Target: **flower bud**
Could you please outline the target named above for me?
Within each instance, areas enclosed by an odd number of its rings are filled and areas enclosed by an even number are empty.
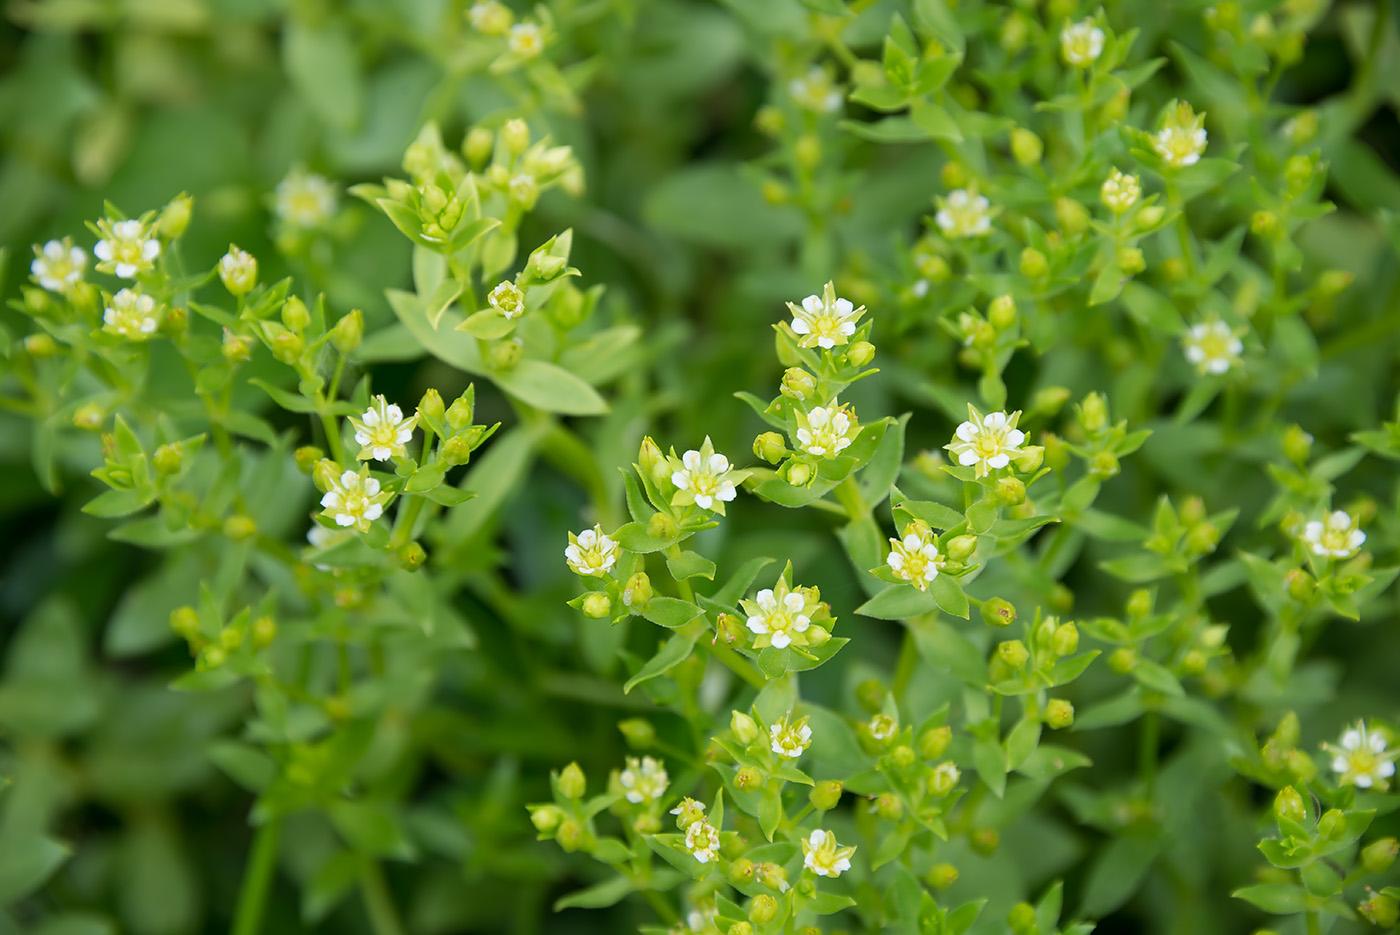
[[[655,513],[649,518],[646,529],[647,535],[652,538],[664,540],[672,538],[678,535],[679,529],[678,525],[672,517],[663,513]]]
[[[1040,138],[1033,132],[1024,128],[1017,128],[1012,130],[1011,139],[1011,148],[1013,156],[1021,166],[1030,166],[1040,161],[1044,152],[1044,147]]]
[[[733,614],[721,614],[716,622],[716,639],[728,645],[735,645],[743,638],[747,631],[742,621]]]
[[[889,763],[896,771],[903,773],[910,769],[916,761],[916,757],[913,748],[901,743],[889,753]]]
[[[925,881],[935,890],[941,891],[953,885],[959,877],[959,873],[956,867],[949,862],[933,865],[925,876]]]
[[[490,130],[483,127],[473,127],[466,136],[462,145],[462,151],[473,171],[479,172],[490,159],[494,148],[494,134]]]
[[[890,821],[897,821],[902,818],[904,811],[903,802],[893,794],[881,794],[874,799],[873,811],[879,818]]]
[[[941,174],[944,187],[952,189],[966,188],[970,180],[967,171],[959,162],[949,161],[942,166]]]
[[[416,541],[410,541],[399,548],[394,555],[398,568],[411,572],[418,570],[425,562],[427,557],[426,552],[422,544]]]
[[[984,856],[989,856],[995,852],[999,844],[999,834],[995,829],[987,828],[973,829],[969,835],[969,842],[974,851]]]
[[[1001,642],[997,647],[997,656],[1012,669],[1019,669],[1027,663],[1030,654],[1023,642],[1019,640]]]
[[[1285,582],[1288,595],[1297,602],[1306,604],[1311,602],[1316,592],[1316,582],[1308,572],[1300,568],[1293,568],[1285,575]]]
[[[925,730],[918,739],[920,755],[929,760],[935,760],[943,756],[951,742],[952,732],[950,726],[944,725]]]
[[[556,833],[556,840],[564,851],[571,853],[582,849],[586,842],[586,832],[584,828],[576,819],[568,818],[560,824]]]
[[[879,680],[871,678],[861,682],[856,689],[856,698],[861,707],[872,714],[880,711],[883,707],[887,692],[886,688]]]
[[[1301,824],[1306,818],[1305,804],[1299,792],[1291,786],[1286,786],[1277,793],[1273,807],[1274,813],[1277,818]]]
[[[759,737],[759,729],[753,718],[741,711],[733,711],[731,717],[731,730],[740,743],[746,745],[752,744]]]
[[[1029,279],[1036,280],[1044,278],[1049,272],[1048,260],[1044,254],[1038,249],[1027,247],[1021,253],[1019,269],[1022,274]]]
[[[1317,771],[1316,763],[1309,755],[1298,749],[1288,751],[1287,758],[1287,770],[1290,776],[1297,782],[1305,783],[1310,782],[1316,777]]]
[[[342,354],[349,354],[356,350],[361,344],[364,329],[363,312],[359,309],[354,309],[342,318],[332,327],[330,340],[333,346]]]
[[[1059,698],[1052,698],[1047,702],[1044,714],[1044,723],[1053,729],[1063,729],[1068,727],[1073,723],[1074,709],[1069,701]]]
[[[739,887],[747,884],[753,881],[756,871],[754,863],[749,858],[740,858],[731,862],[728,871],[727,876],[732,885]]]
[[[571,762],[558,774],[557,783],[559,794],[569,799],[579,799],[586,793],[586,777],[580,766],[575,762]]]
[[[515,118],[506,122],[500,130],[500,138],[506,150],[512,157],[521,155],[529,146],[531,141],[529,127],[523,119]]]
[[[453,436],[445,441],[440,449],[442,458],[450,465],[457,466],[468,462],[472,451],[472,445],[468,438],[461,436]]]
[[[551,835],[558,829],[565,817],[565,813],[557,805],[547,804],[530,808],[530,819],[536,830],[542,834]]]
[[[165,444],[156,448],[152,456],[152,464],[158,474],[162,476],[169,476],[178,472],[183,462],[183,454],[181,448],[178,444]]]
[[[761,928],[776,918],[778,910],[777,903],[773,896],[766,894],[761,894],[753,898],[749,905],[748,915],[751,923]]]
[[[229,516],[224,522],[223,527],[224,535],[234,541],[240,541],[248,539],[257,534],[257,526],[254,520],[249,516],[237,513]]]
[[[936,254],[916,255],[916,266],[921,276],[932,283],[941,283],[947,281],[951,275],[951,268],[945,258]]]
[[[1106,450],[1101,450],[1094,453],[1089,462],[1089,474],[1099,477],[1108,477],[1115,476],[1120,470],[1120,461],[1113,452]]]
[[[1124,675],[1136,668],[1139,660],[1136,651],[1127,647],[1120,647],[1110,654],[1108,661],[1110,669],[1117,674]]]
[[[228,626],[223,629],[219,636],[219,643],[226,650],[230,652],[236,651],[242,645],[243,637],[243,633],[241,629],[233,626]]]
[[[197,665],[197,670],[206,671],[219,668],[227,662],[227,651],[220,644],[209,644],[201,653]]]
[[[1079,632],[1073,622],[1067,622],[1055,628],[1051,641],[1051,649],[1059,656],[1067,656],[1076,652],[1079,644]]]
[[[777,464],[786,456],[787,450],[785,442],[782,436],[775,432],[766,432],[756,437],[753,446],[754,456],[773,464]]]
[[[300,333],[311,324],[311,316],[304,303],[300,298],[293,296],[287,299],[281,310],[281,320],[288,329]]]
[[[947,543],[947,553],[949,558],[957,562],[965,562],[971,559],[976,552],[977,540],[975,536],[969,535],[963,535],[954,538]]]
[[[1015,300],[1009,295],[1001,295],[992,300],[987,311],[987,321],[998,331],[1004,331],[1014,326],[1017,320],[1017,312]]]
[[[648,721],[642,718],[630,718],[619,722],[617,726],[630,748],[636,750],[644,750],[653,746],[656,740],[656,732],[654,726]]]
[[[52,336],[45,332],[39,332],[25,336],[23,344],[25,352],[32,358],[39,359],[50,357],[57,353],[58,347]]]
[[[417,412],[421,420],[431,426],[442,427],[445,416],[445,407],[441,396],[435,388],[429,388],[421,398],[417,408]]]
[[[811,374],[799,367],[787,368],[783,375],[780,387],[780,393],[787,397],[801,401],[807,400],[813,397],[816,391],[816,384],[815,379]]]
[[[1008,601],[998,596],[984,601],[981,608],[981,615],[986,624],[996,627],[1007,627],[1017,616],[1014,606]]]
[[[956,787],[960,778],[960,772],[952,761],[944,761],[931,770],[928,777],[928,785],[930,793],[936,796],[943,797],[951,793]]]
[[[1034,907],[1027,902],[1020,902],[1013,906],[1008,915],[1007,922],[1014,935],[1038,935],[1039,931]]]
[[[264,615],[255,619],[251,626],[251,632],[253,644],[257,649],[266,649],[276,639],[277,629],[276,621],[272,616]]]
[[[183,192],[168,203],[159,214],[156,224],[158,233],[169,241],[180,238],[188,227],[192,215],[193,199],[189,194]]]
[[[1319,836],[1329,841],[1338,841],[1345,837],[1347,832],[1345,816],[1340,809],[1330,809],[1322,815],[1318,822],[1317,829]]]
[[[635,612],[646,606],[655,594],[647,574],[639,571],[633,574],[626,582],[622,597],[624,604]]]
[[[802,487],[809,483],[815,476],[812,467],[804,462],[790,461],[782,473],[787,482],[795,487]]]
[[[1072,238],[1081,235],[1089,228],[1089,213],[1083,204],[1066,196],[1062,196],[1056,199],[1054,210],[1060,227],[1066,236]]]
[[[487,365],[495,371],[508,371],[517,365],[521,358],[523,350],[521,343],[517,340],[509,339],[495,343],[490,349],[487,355]]]
[[[1394,897],[1384,893],[1374,893],[1357,907],[1359,912],[1372,924],[1382,928],[1386,928],[1394,926],[1400,918],[1400,903]]]
[[[199,616],[194,607],[186,605],[178,607],[170,613],[169,624],[173,632],[181,638],[191,642],[199,636]]]
[[[1156,227],[1162,220],[1166,212],[1160,205],[1148,205],[1139,210],[1135,219],[1135,226],[1138,231],[1146,231]]]
[[[611,612],[611,598],[604,592],[591,592],[585,598],[581,608],[584,615],[591,619],[602,619],[608,617]]]
[[[1395,837],[1386,837],[1375,841],[1361,850],[1361,862],[1366,872],[1373,874],[1380,874],[1386,872],[1393,865],[1400,850],[1400,845]]]
[[[1146,267],[1145,259],[1141,249],[1134,247],[1124,246],[1117,251],[1115,259],[1117,265],[1125,274],[1134,275],[1143,271]]]
[[[304,340],[294,332],[283,330],[273,338],[270,347],[273,356],[280,362],[290,365],[295,364],[300,358],[305,348]]]
[[[818,811],[828,811],[835,808],[839,802],[843,792],[844,786],[842,782],[834,780],[823,780],[814,786],[809,797],[812,804]]]
[[[868,341],[859,341],[850,345],[846,352],[846,359],[849,364],[856,367],[864,367],[871,363],[875,354],[875,346]]]
[[[764,862],[758,868],[756,875],[760,883],[770,889],[781,893],[787,891],[787,870],[782,866],[772,862]]]
[[[252,344],[248,337],[236,334],[225,328],[221,349],[221,354],[226,361],[232,364],[247,362],[251,358],[252,352]]]
[[[736,770],[734,781],[735,787],[742,790],[759,789],[765,785],[764,776],[755,768],[746,766]]]
[[[1015,477],[1005,476],[998,479],[995,485],[995,496],[998,503],[1004,506],[1015,506],[1024,502],[1026,498],[1026,491],[1024,482]]]

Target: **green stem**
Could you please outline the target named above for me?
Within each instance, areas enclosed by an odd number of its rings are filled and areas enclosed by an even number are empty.
[[[411,539],[413,528],[427,500],[424,496],[410,495],[408,504],[400,509],[395,521],[389,545],[390,549],[394,549],[404,546]]]
[[[371,923],[372,931],[377,935],[403,935],[403,929],[396,912],[379,862],[370,862],[365,867],[361,875],[361,891]]]
[[[257,935],[262,929],[262,916],[275,869],[281,826],[280,818],[273,818],[257,829],[245,871],[232,930],[232,935]]]
[[[1306,913],[1306,927],[1307,935],[1321,935],[1321,931],[1318,913],[1316,909],[1309,909]]]
[[[1139,737],[1139,773],[1146,784],[1148,796],[1152,794],[1154,788],[1157,768],[1159,741],[1159,716],[1157,710],[1149,710],[1143,715]]]
[[[848,517],[853,521],[868,516],[871,512],[866,504],[853,475],[848,477],[837,486],[834,491],[838,501],[845,510]]]

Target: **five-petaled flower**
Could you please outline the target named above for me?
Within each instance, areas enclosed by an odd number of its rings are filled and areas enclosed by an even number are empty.
[[[620,548],[617,542],[602,532],[601,524],[576,534],[569,532],[569,544],[565,550],[566,559],[571,570],[582,576],[601,577],[610,571],[620,556]]]
[[[890,539],[891,550],[886,561],[895,576],[906,581],[919,590],[926,590],[930,582],[935,579],[944,561],[934,541],[932,531],[925,525],[912,525],[907,527],[902,539]]]
[[[724,503],[735,500],[736,484],[747,474],[731,470],[730,461],[723,455],[715,452],[711,440],[707,435],[699,450],[687,450],[681,458],[670,457],[668,461],[672,469],[671,483],[678,489],[671,502],[674,506],[696,505],[703,509],[724,514]]]
[[[1302,540],[1315,555],[1340,559],[1349,557],[1358,551],[1367,538],[1347,512],[1338,510],[1328,514],[1321,520],[1310,521],[1302,529]]]
[[[834,113],[841,108],[843,97],[828,71],[819,66],[812,66],[805,75],[790,80],[788,86],[789,92],[796,103],[802,108],[819,113]]]
[[[36,282],[45,290],[66,295],[72,287],[81,281],[87,261],[87,255],[83,249],[73,245],[69,237],[62,240],[50,240],[41,247],[34,246],[35,258],[31,263],[31,273]]]
[[[153,297],[130,289],[123,289],[112,296],[110,304],[104,308],[103,331],[132,340],[145,341],[157,330],[159,309]]]
[[[407,456],[405,445],[411,438],[417,422],[417,415],[406,418],[398,405],[388,404],[383,394],[373,397],[369,408],[358,418],[350,417],[356,442],[362,446],[357,456],[359,460],[369,460],[388,461],[394,458],[402,458]]]
[[[1116,214],[1124,214],[1136,204],[1141,195],[1141,183],[1137,176],[1124,174],[1115,167],[1101,187],[1101,197],[1105,205]]]
[[[488,295],[488,303],[502,314],[508,320],[517,318],[525,312],[525,294],[511,281],[502,281],[495,286]]]
[[[1009,416],[1004,412],[999,411],[981,415],[975,407],[969,405],[969,419],[956,428],[954,440],[944,447],[954,455],[961,466],[975,466],[975,476],[979,478],[986,476],[990,470],[1006,468],[1012,457],[1020,453],[1020,449],[1025,440],[1025,433],[1016,428],[1021,413],[1017,410]]]
[[[808,718],[804,717],[790,724],[786,716],[782,720],[770,726],[770,739],[772,751],[780,756],[791,759],[799,758],[811,743],[812,731],[808,724]]]
[[[1172,110],[1163,126],[1152,139],[1152,145],[1157,154],[1167,165],[1178,168],[1192,165],[1198,162],[1207,145],[1207,133],[1203,126],[1204,114],[1196,115],[1188,103],[1181,102]]]
[[[534,58],[542,53],[545,43],[543,31],[537,24],[526,22],[521,22],[510,27],[508,35],[508,49],[519,58],[524,59]]]
[[[845,407],[841,407],[833,400],[828,407],[814,407],[809,413],[797,412],[798,427],[796,431],[797,440],[803,450],[810,454],[828,459],[834,458],[852,444],[860,429],[853,412]]]
[[[833,281],[824,285],[823,296],[811,295],[802,300],[800,306],[789,301],[788,306],[793,316],[791,330],[799,336],[799,346],[806,348],[817,346],[826,349],[847,344],[856,329],[856,323],[865,311],[865,306],[857,308],[848,300],[836,296]]]
[[[337,477],[331,476],[327,481],[329,488],[320,500],[324,514],[341,527],[354,527],[362,532],[367,531],[371,522],[382,516],[384,505],[388,502],[389,494],[382,490],[378,480],[369,476],[365,469],[358,473],[346,470]]]
[[[623,789],[627,801],[636,804],[658,800],[663,796],[669,783],[669,777],[662,763],[649,756],[639,759],[630,756],[626,760],[626,768],[619,774],[619,782]]]
[[[836,877],[851,868],[850,857],[857,850],[855,846],[839,847],[833,834],[821,829],[815,829],[802,842],[805,868],[820,876]]]
[[[1386,738],[1374,729],[1369,730],[1363,721],[1359,721],[1356,726],[1345,731],[1338,745],[1325,744],[1324,748],[1333,755],[1331,766],[1336,773],[1340,774],[1338,782],[1342,785],[1353,785],[1361,789],[1376,788],[1383,791],[1389,787],[1389,780],[1395,773],[1394,759],[1400,754],[1400,750],[1388,751]]]
[[[697,862],[704,864],[715,860],[718,855],[720,844],[719,832],[709,821],[702,818],[686,827],[685,840],[685,846]]]
[[[96,267],[99,271],[127,279],[134,279],[141,273],[152,269],[161,252],[161,244],[142,221],[133,219],[114,221],[102,219],[97,222],[97,228],[101,238],[94,247],[94,254],[99,261]]]
[[[1097,27],[1091,17],[1075,23],[1066,22],[1060,34],[1061,52],[1066,62],[1075,67],[1086,68],[1092,65],[1102,53],[1105,38],[1103,30]]]
[[[785,580],[780,579],[773,589],[761,589],[752,600],[742,599],[740,603],[747,615],[746,627],[756,635],[754,647],[760,649],[771,646],[780,649],[793,645],[804,646],[810,643],[818,630],[825,634],[825,630],[813,625],[814,620],[826,609],[819,599],[818,589],[801,587],[790,588]]]
[[[944,235],[951,238],[962,238],[984,236],[991,231],[990,201],[984,196],[964,189],[953,190],[946,198],[936,198],[937,209],[935,222]]]
[[[275,190],[274,211],[281,219],[295,226],[308,229],[322,226],[334,215],[338,199],[336,189],[326,178],[318,174],[295,170],[279,182]]]
[[[1212,320],[1192,325],[1182,339],[1184,356],[1202,374],[1223,375],[1240,361],[1243,345],[1240,339],[1229,325],[1219,320]]]

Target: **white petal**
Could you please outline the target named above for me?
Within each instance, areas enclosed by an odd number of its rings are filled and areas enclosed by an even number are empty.
[[[968,421],[960,424],[955,431],[956,437],[964,441],[972,442],[979,433],[979,427],[972,422]]]
[[[824,307],[823,300],[818,296],[814,295],[810,295],[803,299],[801,303],[802,308],[810,315],[816,315],[822,312]]]
[[[764,634],[769,632],[768,628],[763,618],[758,616],[750,616],[747,620],[746,625],[748,629],[757,634]]]
[[[713,498],[711,495],[701,494],[696,494],[694,497],[696,504],[702,508],[707,510],[712,508]]]
[[[977,464],[980,459],[979,455],[974,450],[968,449],[958,453],[958,461],[960,465],[969,466]]]
[[[1342,734],[1341,745],[1348,750],[1357,750],[1362,748],[1362,736],[1358,729],[1349,729]]]
[[[983,424],[986,429],[999,429],[1004,427],[1008,421],[1006,414],[1000,411],[996,411],[987,414],[983,419]]]
[[[682,458],[682,463],[686,469],[693,472],[699,469],[700,465],[700,452],[692,449],[685,452]]]
[[[795,318],[791,326],[794,333],[805,335],[810,333],[811,329],[807,321],[801,318]]]
[[[786,648],[791,642],[790,637],[782,631],[771,634],[771,645],[777,649]]]
[[[382,506],[378,504],[371,504],[365,509],[364,514],[365,518],[369,520],[374,520],[379,518],[382,514]]]
[[[730,467],[728,460],[723,454],[715,454],[711,456],[709,464],[712,473],[719,474],[726,473]]]
[[[381,488],[378,480],[374,478],[366,478],[364,482],[364,491],[369,496],[375,496],[379,494]]]
[[[1011,429],[1005,436],[1005,441],[1008,446],[1013,447],[1019,447],[1025,440],[1025,433],[1018,429]]]
[[[736,490],[733,482],[725,481],[719,485],[715,495],[717,499],[726,502],[733,501],[736,496]]]
[[[988,464],[991,468],[998,469],[1003,468],[1007,466],[1009,462],[1009,456],[1005,453],[997,453],[986,460]]]
[[[762,589],[756,593],[755,601],[761,609],[767,612],[771,612],[777,609],[777,603],[772,589]]]
[[[687,473],[680,471],[675,471],[671,476],[671,481],[673,485],[682,490],[687,490],[690,486],[690,481]]]
[[[805,607],[805,600],[801,594],[797,592],[789,592],[784,596],[783,601],[784,608],[790,613],[798,613]]]

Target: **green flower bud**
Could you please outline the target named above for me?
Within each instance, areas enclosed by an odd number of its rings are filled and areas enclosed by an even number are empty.
[[[944,188],[952,189],[965,188],[971,181],[966,170],[960,163],[953,161],[944,163],[941,172]]]
[[[1011,135],[1011,150],[1014,157],[1021,166],[1030,166],[1040,161],[1044,152],[1044,147],[1040,138],[1033,132],[1024,128],[1014,128]]]
[[[480,172],[490,159],[494,148],[495,137],[491,130],[482,127],[473,127],[465,137],[462,147],[463,153],[473,171]]]
[[[731,730],[740,743],[746,746],[753,743],[758,737],[760,732],[756,723],[752,717],[740,711],[733,711],[731,717]]]
[[[640,446],[637,465],[655,484],[662,485],[669,482],[671,471],[666,459],[658,445],[650,436],[645,436]]]
[[[879,680],[871,678],[861,682],[856,689],[856,700],[864,710],[872,714],[878,712],[883,708],[887,692],[886,688]]]
[[[654,595],[654,591],[650,583],[649,576],[644,572],[639,571],[633,574],[625,584],[623,594],[623,603],[634,612],[646,606]]]
[[[716,639],[728,645],[734,645],[740,642],[747,630],[742,621],[733,614],[721,614],[716,622]]]
[[[995,298],[990,304],[987,311],[987,320],[997,332],[1006,331],[1017,323],[1017,309],[1014,299],[1009,295],[1002,295]]]
[[[230,626],[225,628],[220,632],[219,639],[220,645],[226,650],[231,652],[236,650],[242,645],[243,639],[243,634],[240,628]]]
[[[1120,472],[1120,462],[1115,454],[1107,450],[1102,450],[1094,453],[1089,462],[1089,474],[1100,477],[1111,477]]]
[[[1339,841],[1347,835],[1346,819],[1340,809],[1329,809],[1322,815],[1317,824],[1317,833],[1323,838],[1329,841]]]
[[[1022,902],[1013,906],[1008,915],[1007,920],[1008,924],[1015,935],[1038,935],[1039,931],[1034,907],[1028,903]]]
[[[868,341],[859,341],[850,345],[846,352],[846,359],[849,364],[856,367],[864,367],[871,363],[875,354],[875,346]]]
[[[736,771],[734,782],[735,787],[742,790],[750,790],[762,788],[765,784],[764,777],[756,768],[745,766]]]
[[[52,336],[45,332],[38,332],[25,337],[23,344],[26,354],[35,359],[41,359],[53,356],[58,351],[58,347]]]
[[[977,540],[975,536],[969,535],[964,535],[953,538],[946,544],[948,557],[957,562],[965,562],[971,559],[976,552]]]
[[[531,140],[530,130],[526,122],[518,117],[506,122],[500,130],[500,138],[507,152],[513,157],[521,155],[529,147]]]
[[[560,824],[556,833],[556,840],[565,852],[572,853],[584,848],[587,835],[584,827],[576,820],[569,817]]]
[[[799,367],[787,368],[783,375],[780,387],[780,394],[801,401],[807,400],[813,397],[816,391],[816,380],[811,374]]]
[[[395,555],[397,565],[404,570],[412,572],[417,570],[425,563],[427,556],[424,547],[418,541],[411,541],[398,549]]]
[[[663,513],[656,513],[649,518],[646,529],[647,533],[651,538],[664,540],[669,539],[677,535],[679,530],[678,525],[672,517]]]
[[[785,468],[782,473],[790,485],[797,487],[803,487],[812,480],[815,475],[811,466],[803,462],[790,461]]]
[[[880,794],[874,801],[873,810],[878,817],[890,821],[897,821],[902,818],[904,811],[903,803],[899,798],[891,794]]]
[[[609,616],[612,608],[611,600],[607,594],[602,592],[591,592],[585,598],[582,605],[582,611],[585,617],[592,619],[602,619]]]
[[[999,833],[994,829],[986,828],[972,829],[969,835],[969,842],[974,851],[984,856],[989,856],[995,852],[999,844]]]
[[[255,619],[251,626],[252,640],[256,649],[266,649],[275,640],[277,632],[277,625],[274,618],[266,614]]]
[[[487,365],[498,372],[507,371],[515,367],[521,359],[523,349],[519,340],[507,339],[495,343],[490,349],[487,355]]]
[[[530,818],[533,825],[540,834],[551,835],[558,829],[565,818],[565,813],[558,806],[551,804],[530,807]]]
[[[362,342],[364,329],[363,312],[359,309],[354,309],[338,321],[331,330],[330,342],[341,354],[349,354],[356,350]]]
[[[771,895],[761,894],[753,898],[749,905],[748,914],[750,922],[754,925],[760,927],[764,926],[776,918],[778,910],[777,902]]]
[[[897,771],[904,772],[913,766],[916,761],[916,756],[914,750],[906,744],[900,744],[889,753],[889,762]]]
[[[786,456],[787,450],[785,442],[782,436],[775,432],[766,432],[756,437],[753,446],[754,456],[773,464],[777,464]]]
[[[183,192],[168,203],[159,214],[156,224],[157,229],[160,235],[168,240],[174,240],[180,238],[186,230],[191,220],[194,198]]]
[[[1317,767],[1313,759],[1301,750],[1293,749],[1288,752],[1286,760],[1287,771],[1296,782],[1308,783],[1316,777]]]
[[[1014,607],[1009,601],[995,596],[984,601],[981,608],[981,615],[986,624],[996,627],[1007,627],[1016,619],[1017,615]]]
[[[1001,642],[997,647],[997,656],[1012,669],[1019,669],[1027,663],[1030,654],[1023,642],[1019,640]]]
[[[1136,247],[1125,246],[1118,250],[1115,257],[1116,264],[1123,272],[1129,275],[1134,275],[1143,271],[1146,267],[1146,262],[1142,250]]]
[[[160,476],[169,476],[179,471],[183,461],[183,457],[179,444],[165,444],[158,447],[152,455],[152,465]]]
[[[243,514],[233,514],[224,521],[223,528],[224,535],[235,542],[245,540],[257,534],[257,525],[253,519]]]
[[[822,157],[822,147],[819,138],[812,134],[805,134],[798,138],[794,146],[794,155],[799,166],[808,170],[812,169],[820,164]]]
[[[293,331],[301,332],[311,324],[311,316],[304,303],[300,298],[293,296],[287,299],[281,310],[281,318],[284,325]]]
[[[945,258],[936,254],[926,254],[918,259],[917,266],[920,275],[931,283],[937,284],[947,281],[951,276],[951,268]]]
[[[1313,600],[1316,590],[1316,583],[1314,578],[1306,571],[1300,568],[1293,568],[1286,574],[1285,581],[1287,592],[1292,599],[1300,603],[1307,604]]]
[[[995,495],[997,502],[1004,506],[1015,506],[1025,502],[1026,496],[1025,483],[1016,477],[1005,476],[998,479],[995,486]]]
[[[453,466],[464,464],[468,462],[472,451],[472,445],[465,436],[453,436],[445,441],[440,449],[443,459],[449,464]]]
[[[1280,231],[1279,219],[1276,212],[1265,210],[1257,210],[1251,214],[1250,226],[1251,232],[1257,236],[1264,238],[1274,238]]]
[[[180,638],[191,641],[199,637],[200,633],[198,614],[194,607],[186,605],[178,607],[170,613],[169,623],[172,630]]]
[[[421,421],[433,426],[442,427],[445,416],[445,407],[441,396],[435,388],[429,388],[422,396],[416,409]]]
[[[1073,238],[1083,234],[1089,227],[1089,213],[1083,204],[1066,196],[1060,196],[1055,203],[1054,210],[1061,229],[1067,237]]]
[[[221,350],[221,354],[227,362],[234,364],[246,362],[251,358],[252,348],[250,339],[225,329]]]
[[[1039,280],[1048,275],[1049,270],[1048,261],[1045,255],[1038,249],[1027,247],[1021,253],[1019,269],[1022,275],[1032,280]]]
[[[960,778],[960,772],[952,761],[944,761],[930,770],[928,776],[928,787],[931,794],[938,797],[944,797],[951,793],[956,787]]]
[[[571,762],[558,774],[557,783],[559,794],[568,799],[579,799],[586,793],[586,777],[580,766],[575,762]]]
[[[1296,789],[1290,786],[1286,786],[1277,793],[1273,807],[1274,813],[1277,818],[1301,824],[1306,818],[1306,810],[1304,801]]]
[[[767,203],[777,206],[787,204],[791,199],[791,191],[789,187],[776,179],[768,178],[763,181],[761,188],[762,196]]]
[[[1393,865],[1400,850],[1400,844],[1395,837],[1386,837],[1375,841],[1364,848],[1361,853],[1361,864],[1368,873],[1379,874],[1386,872]]]
[[[1071,703],[1065,699],[1053,698],[1047,702],[1044,714],[1044,723],[1053,729],[1063,729],[1068,727],[1073,723],[1074,709]]]
[[[1372,924],[1382,928],[1386,928],[1394,926],[1400,918],[1400,903],[1392,896],[1382,893],[1374,893],[1357,907],[1360,913]]]
[[[1047,604],[1052,611],[1059,614],[1067,614],[1073,609],[1074,595],[1062,582],[1056,582],[1052,587],[1047,599]]]
[[[227,660],[227,652],[220,644],[211,644],[202,651],[197,664],[197,670],[206,671],[221,667]]]
[[[1139,231],[1151,230],[1160,224],[1165,214],[1165,210],[1160,205],[1149,205],[1140,209],[1136,215],[1134,227]]]
[[[300,358],[305,348],[304,340],[293,331],[282,331],[273,338],[270,348],[273,355],[279,362],[290,365],[295,364]]]
[[[958,879],[959,873],[956,867],[948,862],[933,865],[925,876],[925,881],[935,890],[941,891],[951,887]]]
[[[812,804],[818,811],[828,811],[835,808],[839,802],[844,789],[843,783],[835,780],[823,780],[814,786],[809,797]]]
[[[943,756],[951,743],[952,733],[950,726],[944,725],[925,730],[918,739],[920,755],[929,760],[936,760]]]

